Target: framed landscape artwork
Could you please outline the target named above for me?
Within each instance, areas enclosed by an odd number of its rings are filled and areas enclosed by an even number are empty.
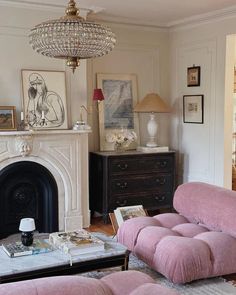
[[[186,123],[192,123],[203,124],[204,118],[204,96],[202,95],[186,95],[184,96],[183,97],[183,122]]]
[[[133,108],[137,101],[137,88],[136,75],[132,74],[102,74],[98,73],[97,76],[97,87],[102,89],[105,99],[105,100],[99,103],[99,122],[100,144],[100,151],[112,150],[114,149],[114,145],[107,143],[105,139],[107,133],[117,132],[122,129],[126,129],[130,131],[135,131],[139,139],[139,134],[138,121],[137,114],[133,112]],[[135,149],[137,145],[137,142],[133,142],[133,143],[129,145],[128,149]]]
[[[0,131],[9,131],[16,130],[16,115],[15,106],[0,106]]]
[[[29,127],[37,129],[68,129],[67,115],[66,94],[65,72],[61,71],[53,71],[31,70],[22,70],[21,73],[22,80],[23,98],[23,107],[25,120]]]

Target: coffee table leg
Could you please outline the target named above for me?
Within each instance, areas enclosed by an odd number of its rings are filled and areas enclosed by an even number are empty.
[[[129,257],[129,253],[125,256],[124,265],[122,267],[122,271],[128,270]]]

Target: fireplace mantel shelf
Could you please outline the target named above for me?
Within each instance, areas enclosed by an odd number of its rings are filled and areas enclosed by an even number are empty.
[[[39,130],[21,131],[4,131],[0,132],[0,136],[16,136],[33,135],[42,135],[59,134],[63,135],[70,134],[84,134],[93,132],[89,129],[85,129],[87,130]]]

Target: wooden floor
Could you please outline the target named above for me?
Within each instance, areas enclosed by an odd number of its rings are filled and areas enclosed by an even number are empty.
[[[90,227],[86,229],[92,232],[101,232],[111,236],[115,234],[111,224],[104,224],[101,217],[95,217],[97,218],[92,218]]]
[[[100,232],[104,233],[108,235],[113,235],[115,234],[111,224],[104,224],[101,217],[97,217],[92,219],[90,227],[86,229],[92,232]],[[236,274],[230,274],[232,275],[223,276],[227,281],[231,281],[236,287]]]

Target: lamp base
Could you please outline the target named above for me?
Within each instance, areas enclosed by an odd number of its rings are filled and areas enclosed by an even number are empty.
[[[157,143],[155,142],[155,138],[152,139],[154,140],[150,140],[150,141],[146,143],[146,146],[151,148],[158,147]]]
[[[24,246],[29,246],[33,244],[33,232],[22,232],[21,237],[21,241]]]
[[[148,121],[147,128],[148,134],[149,136],[149,140],[146,144],[147,147],[156,147],[158,146],[156,142],[156,134],[158,129],[158,125],[156,121],[155,120],[155,116],[152,112],[150,115],[150,120]]]
[[[169,147],[167,146],[161,146],[151,147],[143,146],[139,146],[138,148],[137,146],[137,151],[141,152],[154,153],[163,152],[167,152],[169,151]]]

